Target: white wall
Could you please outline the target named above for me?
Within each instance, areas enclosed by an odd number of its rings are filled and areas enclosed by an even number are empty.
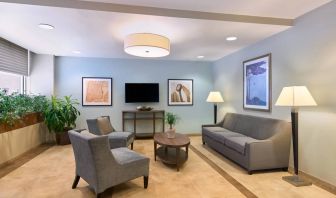
[[[222,115],[226,112],[236,112],[283,119],[290,120],[290,109],[285,107],[276,107],[274,104],[281,91],[282,87],[294,85],[306,85],[318,103],[318,107],[301,108],[299,115],[299,162],[300,170],[335,185],[336,183],[336,142],[336,94],[335,90],[336,82],[336,43],[335,39],[336,31],[336,2],[334,1],[297,19],[294,26],[288,30],[271,37],[242,50],[221,59],[214,64],[214,87],[223,93],[225,102],[219,110]],[[273,97],[272,102],[273,105],[271,113],[260,112],[243,110],[243,72],[242,61],[272,52],[272,93]]]
[[[211,63],[206,62],[178,61],[166,61],[138,59],[113,59],[91,58],[57,57],[55,67],[55,90],[57,96],[71,95],[81,102],[82,94],[82,77],[113,77],[113,107],[79,107],[81,115],[77,123],[77,128],[86,128],[86,118],[95,118],[102,115],[110,115],[115,128],[121,130],[122,126],[121,112],[124,110],[133,110],[140,105],[149,105],[156,109],[160,109],[178,114],[181,119],[176,128],[177,131],[183,133],[200,133],[202,124],[211,123],[213,119],[213,106],[205,101],[209,92],[212,88],[213,84]],[[143,104],[139,103],[131,104],[124,102],[124,86],[125,82],[144,83],[150,82],[159,83],[160,91],[160,103]],[[194,106],[167,106],[167,79],[194,79]]]
[[[27,81],[27,88],[28,92],[35,94],[39,94],[48,96],[48,97],[54,93],[54,56],[52,55],[39,54],[31,53],[30,58],[30,75]]]

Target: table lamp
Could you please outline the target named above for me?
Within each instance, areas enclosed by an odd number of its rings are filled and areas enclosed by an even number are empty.
[[[294,157],[294,171],[295,175],[291,176],[286,176],[282,179],[288,182],[297,187],[311,185],[311,182],[307,181],[302,178],[301,179],[298,175],[298,120],[298,108],[304,106],[315,106],[317,105],[315,101],[308,90],[305,86],[293,86],[289,87],[284,87],[281,92],[279,96],[275,105],[278,106],[291,106],[291,112],[292,134],[293,147]]]
[[[224,101],[220,93],[221,92],[215,91],[211,91],[208,96],[207,100],[205,101],[209,102],[214,103],[214,124],[218,123],[217,122],[217,103],[219,103],[224,102]]]

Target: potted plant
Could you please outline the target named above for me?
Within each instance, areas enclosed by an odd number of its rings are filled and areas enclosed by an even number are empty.
[[[167,134],[168,138],[175,138],[175,130],[174,126],[177,122],[179,118],[177,115],[170,112],[167,112],[165,116],[165,121],[168,125],[169,123],[169,131],[168,129]]]
[[[80,113],[76,108],[75,105],[76,105],[80,104],[75,100],[71,99],[71,96],[65,96],[63,100],[52,95],[50,102],[48,106],[44,112],[44,120],[50,132],[51,132],[55,133],[56,137],[56,143],[59,145],[63,145],[70,144],[69,136],[67,131],[74,128],[76,126],[75,122]]]

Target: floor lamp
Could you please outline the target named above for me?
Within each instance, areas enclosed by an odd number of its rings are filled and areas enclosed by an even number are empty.
[[[211,91],[208,96],[207,100],[205,101],[209,102],[214,103],[214,124],[218,123],[217,122],[217,103],[219,103],[224,102],[224,101],[220,93],[221,92],[215,91]]]
[[[275,105],[278,106],[291,106],[291,112],[292,134],[293,147],[294,163],[294,171],[295,175],[291,176],[286,176],[282,179],[288,182],[297,187],[311,185],[311,182],[307,181],[303,179],[298,176],[298,170],[299,166],[298,161],[298,108],[304,106],[315,106],[317,105],[315,101],[308,90],[305,86],[294,86],[290,87],[284,87],[281,92]]]

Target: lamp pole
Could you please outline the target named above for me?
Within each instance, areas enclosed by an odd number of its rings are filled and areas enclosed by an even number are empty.
[[[298,111],[294,108],[292,108],[291,115],[292,129],[293,145],[294,169],[295,175],[298,175]]]
[[[217,122],[217,103],[214,103],[214,124],[218,123]]]

